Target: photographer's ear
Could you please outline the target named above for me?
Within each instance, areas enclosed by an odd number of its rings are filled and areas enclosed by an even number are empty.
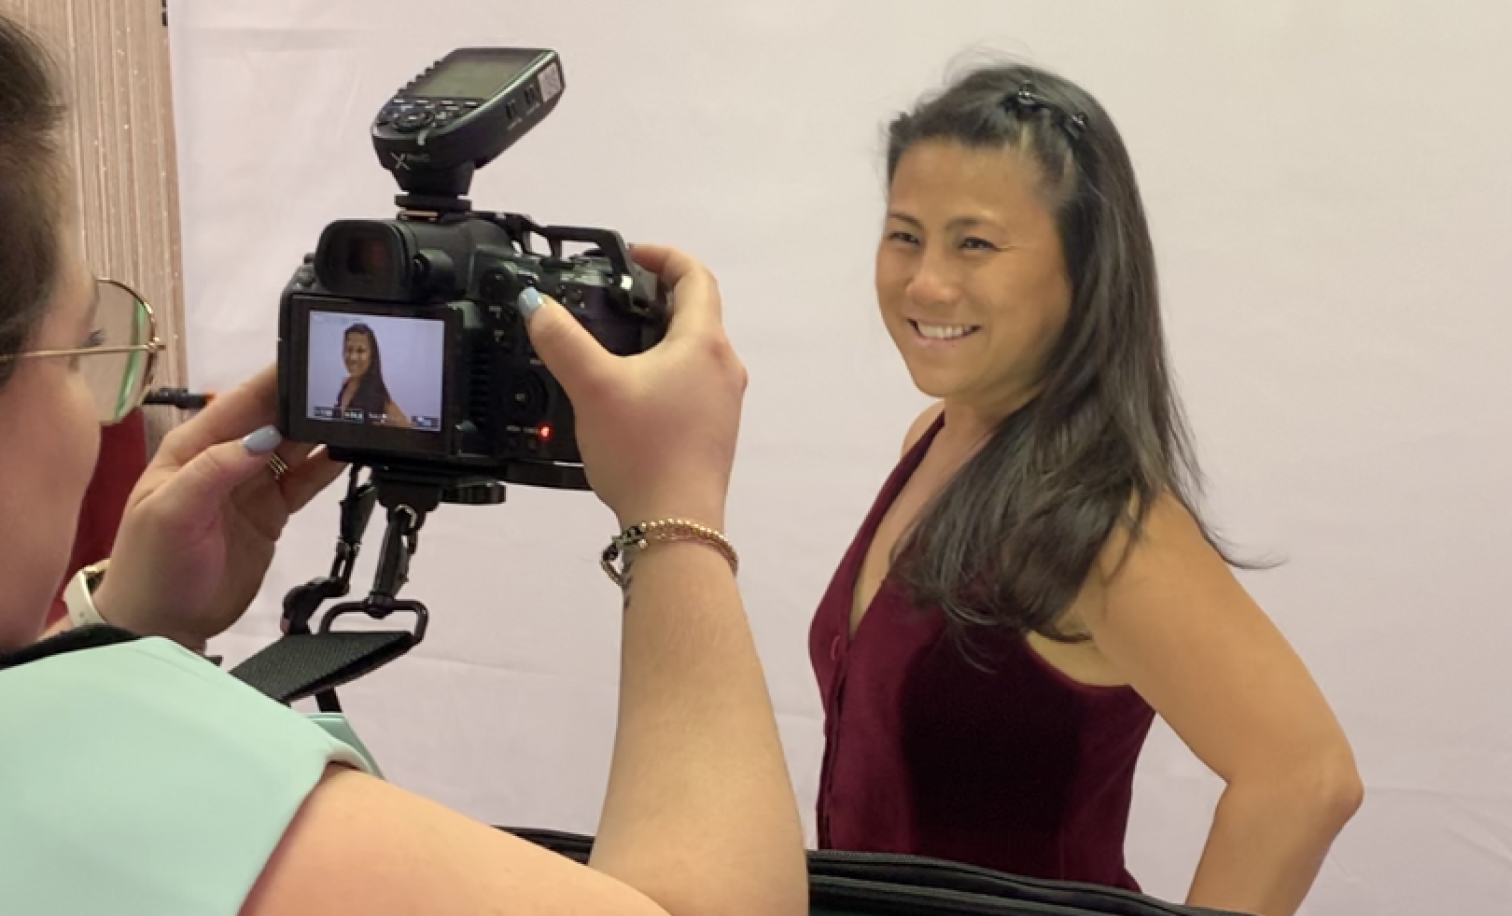
[[[576,399],[585,389],[595,385],[606,373],[614,357],[559,303],[534,288],[528,287],[518,297],[517,306],[525,321],[532,344],[547,368],[564,388],[570,399]]]

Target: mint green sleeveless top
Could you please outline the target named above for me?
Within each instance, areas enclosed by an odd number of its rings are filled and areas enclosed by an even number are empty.
[[[376,773],[363,748],[332,736],[344,725],[338,718],[319,723],[270,699],[182,647],[158,638],[56,655],[0,671],[0,911],[29,916],[236,916],[302,803],[332,763]]]

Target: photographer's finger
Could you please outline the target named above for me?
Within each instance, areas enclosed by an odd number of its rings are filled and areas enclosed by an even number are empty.
[[[296,463],[290,462],[291,468],[281,479],[280,483],[289,513],[296,513],[337,480],[347,469],[347,465],[331,458],[322,449]]]
[[[690,254],[674,247],[659,245],[637,245],[631,251],[632,256],[640,266],[656,274],[660,282],[669,293],[699,274],[708,275],[708,279],[713,279],[706,267]]]
[[[630,247],[629,252],[632,259],[642,267],[656,274],[665,281],[670,283],[672,279],[666,275],[668,260],[678,251],[670,246],[654,244],[639,243]]]
[[[572,399],[587,391],[601,386],[612,372],[613,357],[583,325],[575,319],[556,301],[532,288],[527,288],[521,295],[517,304],[525,320],[531,343],[545,365]]]
[[[671,314],[667,337],[671,339],[705,336],[722,324],[722,304],[716,279],[706,266],[685,252],[668,246],[638,245],[631,252],[641,266],[656,273],[669,299]]]
[[[238,441],[224,442],[202,450],[148,498],[156,505],[155,511],[175,520],[182,530],[199,530],[211,524],[219,513],[222,501],[240,485],[265,472],[270,458],[282,440],[275,428],[268,425]]]
[[[201,412],[174,430],[166,437],[159,451],[159,458],[182,466],[206,449],[220,443],[238,439],[273,423],[276,417],[277,366],[268,366],[247,381],[215,399]]]

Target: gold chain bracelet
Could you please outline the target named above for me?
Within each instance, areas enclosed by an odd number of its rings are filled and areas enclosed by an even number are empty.
[[[630,527],[613,539],[601,556],[601,565],[607,575],[621,588],[626,587],[632,551],[642,551],[657,542],[695,541],[709,545],[721,553],[730,565],[733,572],[738,573],[739,562],[737,553],[726,537],[717,530],[695,522],[681,519],[666,519],[641,523]]]

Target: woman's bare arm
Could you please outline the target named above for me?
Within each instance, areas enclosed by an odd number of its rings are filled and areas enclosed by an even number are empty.
[[[1169,497],[1152,506],[1142,537],[1130,546],[1124,537],[1113,538],[1102,560],[1103,583],[1090,590],[1083,617],[1101,654],[1140,692],[1198,756],[1227,783],[1190,892],[1190,904],[1269,916],[1292,916],[1314,881],[1332,841],[1360,805],[1363,790],[1347,739],[1322,694],[1298,656],[1204,538],[1189,512]]]

